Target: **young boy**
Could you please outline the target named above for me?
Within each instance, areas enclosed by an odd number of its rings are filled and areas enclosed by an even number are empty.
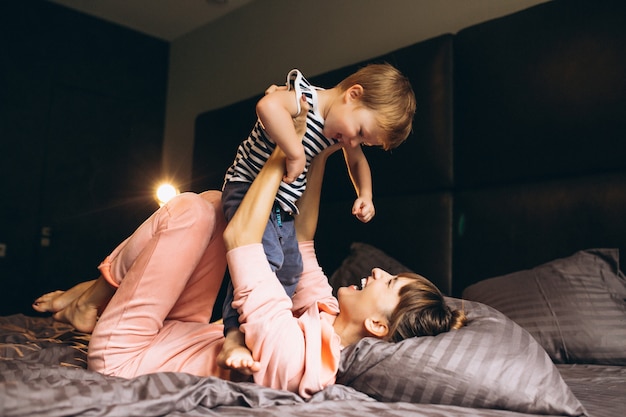
[[[227,171],[223,188],[222,203],[227,221],[231,219],[250,185],[277,145],[286,155],[286,172],[275,199],[275,204],[263,237],[263,245],[267,258],[288,295],[292,297],[302,269],[302,262],[293,225],[293,216],[298,214],[296,203],[306,187],[306,174],[312,159],[324,149],[336,144],[341,147],[357,197],[351,211],[361,222],[369,222],[375,214],[370,167],[360,146],[380,146],[387,151],[399,146],[410,133],[415,107],[415,98],[410,83],[399,71],[389,64],[372,64],[358,70],[331,89],[321,89],[310,84],[297,69],[290,71],[287,77],[287,88],[276,88],[259,100],[256,107],[258,119],[249,137],[239,146],[234,162]],[[238,314],[231,306],[233,298],[231,283],[222,309],[226,340],[218,361],[222,366],[249,372],[252,358],[243,341],[243,336],[238,329]],[[303,107],[308,108],[305,137],[295,132],[294,119]]]

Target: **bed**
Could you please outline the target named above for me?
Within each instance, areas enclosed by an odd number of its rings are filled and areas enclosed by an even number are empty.
[[[374,339],[364,339],[343,351],[338,383],[325,389],[306,401],[292,393],[260,387],[252,383],[230,382],[214,378],[202,378],[182,373],[156,373],[131,379],[105,376],[86,369],[86,353],[89,335],[75,331],[71,326],[47,318],[16,315],[0,318],[0,416],[60,416],[75,415],[122,416],[285,415],[356,416],[377,415],[454,416],[587,415],[594,416],[622,416],[626,407],[626,325],[626,279],[618,267],[618,250],[599,249],[582,251],[531,269],[481,281],[467,288],[464,299],[449,297],[450,304],[467,312],[470,322],[462,329],[431,337],[416,338],[393,344]],[[407,270],[405,266],[376,247],[356,241],[349,255],[330,279],[338,285],[357,281],[365,271],[375,265],[383,265],[391,271]]]
[[[394,153],[365,149],[373,171],[377,218],[362,226],[350,216],[351,192],[340,158],[330,157],[324,184],[320,222],[316,243],[320,261],[333,287],[356,283],[376,265],[392,272],[411,270],[429,277],[447,295],[449,303],[466,311],[470,320],[465,328],[436,336],[410,339],[395,345],[367,338],[343,350],[337,383],[305,400],[292,393],[260,387],[250,383],[198,377],[182,373],[157,373],[130,379],[105,376],[86,370],[86,351],[90,336],[48,317],[20,314],[0,317],[0,416],[277,416],[510,416],[554,415],[616,417],[626,415],[626,279],[620,267],[626,253],[626,93],[626,9],[621,1],[579,2],[555,0],[515,14],[411,45],[367,61],[388,61],[410,77],[419,103],[411,137]],[[220,187],[223,174],[238,144],[253,123],[256,96],[197,116],[192,191]],[[364,63],[358,63],[309,78],[316,84],[329,87]],[[216,147],[211,135],[219,135],[222,146]]]

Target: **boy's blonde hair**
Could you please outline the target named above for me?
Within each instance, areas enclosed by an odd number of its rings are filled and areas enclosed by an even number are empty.
[[[390,64],[385,63],[381,64],[370,64],[360,69],[340,82],[337,86],[342,92],[357,84],[363,86],[363,93],[361,100],[364,106],[376,112],[379,125],[387,134],[383,141],[382,149],[389,150],[395,148],[405,141],[411,131],[413,118],[416,107],[415,95],[409,81],[403,74]]]

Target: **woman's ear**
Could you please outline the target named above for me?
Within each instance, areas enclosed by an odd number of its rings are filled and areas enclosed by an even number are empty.
[[[375,337],[383,339],[388,334],[389,330],[388,324],[383,320],[377,319],[370,317],[365,320],[364,325],[367,331]]]

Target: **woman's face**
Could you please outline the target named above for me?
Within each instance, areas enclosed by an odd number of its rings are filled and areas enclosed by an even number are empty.
[[[343,287],[338,289],[338,298],[341,314],[348,314],[354,319],[359,320],[376,315],[386,319],[393,312],[399,301],[399,291],[411,279],[395,276],[379,268],[374,268],[361,289],[356,286]]]

